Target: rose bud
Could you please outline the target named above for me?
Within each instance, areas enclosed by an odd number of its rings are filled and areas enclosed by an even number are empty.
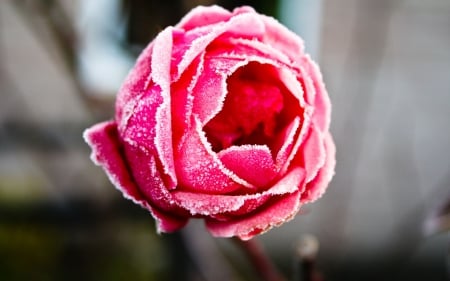
[[[140,55],[118,93],[114,120],[95,125],[85,131],[84,138],[92,149],[91,159],[104,169],[112,183],[129,199],[149,210],[156,220],[158,232],[173,232],[183,227],[191,217],[203,219],[210,234],[219,237],[237,237],[247,240],[293,218],[303,204],[316,200],[324,193],[334,173],[335,161],[335,147],[329,131],[331,105],[318,67],[304,51],[303,41],[273,18],[259,14],[249,7],[236,8],[232,13],[218,6],[195,8],[175,26],[164,29]]]

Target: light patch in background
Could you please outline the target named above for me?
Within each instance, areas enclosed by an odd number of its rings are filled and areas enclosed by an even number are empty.
[[[121,2],[114,0],[98,0],[94,1],[86,0],[80,1],[80,14],[78,24],[78,29],[80,37],[80,43],[78,55],[78,72],[79,78],[89,94],[104,96],[108,96],[115,95],[129,70],[132,66],[134,62],[134,58],[120,46],[120,41],[123,41],[125,34],[125,18],[121,10]]]

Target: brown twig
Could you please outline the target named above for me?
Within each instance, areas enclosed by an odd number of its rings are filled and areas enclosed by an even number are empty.
[[[298,274],[294,280],[303,281],[324,281],[324,278],[322,274],[317,268],[316,261],[319,247],[319,243],[316,237],[311,235],[304,235],[299,242],[296,248],[297,266]]]
[[[238,238],[232,238],[235,242],[245,253],[259,276],[260,276],[261,280],[270,281],[282,281],[286,280],[278,271],[275,266],[264,251],[262,245],[254,238],[248,241],[244,241]]]

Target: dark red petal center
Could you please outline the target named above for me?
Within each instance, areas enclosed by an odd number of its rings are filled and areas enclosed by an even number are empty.
[[[251,63],[239,69],[227,79],[227,88],[228,92],[222,109],[218,114],[205,125],[204,130],[209,141],[212,145],[213,150],[217,152],[233,145],[254,144],[270,144],[275,135],[284,125],[280,118],[284,105],[283,89],[279,87],[278,82],[273,72],[273,67],[256,63]]]

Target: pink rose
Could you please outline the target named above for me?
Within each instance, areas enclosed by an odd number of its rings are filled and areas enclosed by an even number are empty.
[[[118,93],[115,120],[98,124],[86,130],[83,136],[93,151],[91,156],[94,162],[103,167],[113,184],[129,199],[149,210],[156,220],[158,232],[171,232],[182,228],[190,218],[203,218],[210,234],[221,237],[237,236],[245,240],[292,219],[302,204],[314,201],[323,194],[334,173],[335,149],[329,130],[330,114],[330,102],[318,67],[304,51],[302,40],[274,19],[257,13],[250,7],[237,8],[232,13],[218,6],[195,8],[175,26],[164,29],[142,53]]]

